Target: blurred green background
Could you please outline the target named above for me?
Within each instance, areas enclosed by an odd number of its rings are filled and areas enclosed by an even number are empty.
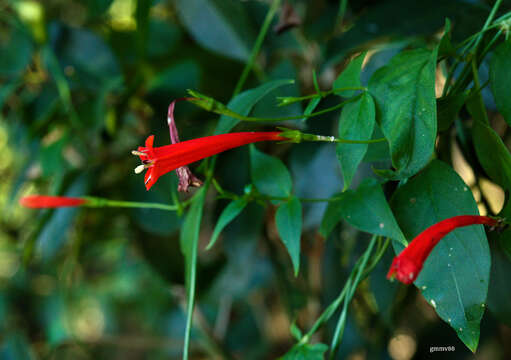
[[[0,359],[159,359],[180,358],[185,325],[184,300],[184,265],[177,235],[183,219],[175,213],[144,209],[63,209],[38,211],[23,209],[16,203],[20,196],[34,193],[72,196],[89,195],[129,201],[171,202],[176,195],[176,175],[166,175],[147,193],[143,184],[143,176],[132,173],[139,161],[129,153],[153,133],[159,146],[169,143],[165,110],[172,99],[183,96],[190,87],[228,103],[270,4],[265,1],[205,0],[116,0],[34,1],[0,0]],[[303,265],[299,278],[294,278],[289,258],[276,233],[272,207],[253,204],[223,232],[221,240],[210,252],[203,251],[220,212],[228,202],[209,197],[201,230],[197,293],[198,301],[192,338],[191,358],[273,359],[284,354],[294,343],[288,327],[295,320],[301,328],[308,328],[339,291],[368,237],[347,226],[339,226],[327,242],[316,233],[326,204],[304,204]],[[320,86],[326,90],[355,52],[372,48],[371,59],[361,75],[365,81],[397,51],[413,43],[430,43],[439,34],[447,16],[453,23],[453,39],[460,40],[479,30],[491,7],[492,1],[350,1],[343,23],[339,24],[339,1],[290,1],[303,24],[281,34],[270,30],[245,89],[273,79],[296,79],[295,84],[281,87],[261,100],[251,113],[255,116],[281,116],[302,114],[302,106],[277,107],[275,97],[314,93],[312,71],[317,70]],[[384,279],[391,252],[356,294],[338,359],[409,359],[430,357],[429,346],[456,346],[455,353],[435,353],[435,358],[469,359],[472,355],[413,287],[405,288]],[[285,145],[264,144],[259,148],[283,159],[292,173],[296,196],[329,197],[343,188],[334,146],[313,144]],[[511,359],[511,315],[510,304],[502,305],[508,316],[498,320],[488,311],[483,320],[478,359]],[[241,194],[249,182],[247,146],[220,155],[215,176],[225,189]],[[181,140],[212,134],[218,117],[182,102],[175,111]],[[286,123],[316,133],[332,135],[338,112],[313,121]],[[388,154],[370,146],[369,161],[388,161]],[[241,125],[236,130],[268,130],[275,126]],[[317,340],[329,339],[334,329],[326,326]],[[335,105],[335,99],[326,97],[319,108]],[[365,164],[358,179],[371,172],[370,163]]]

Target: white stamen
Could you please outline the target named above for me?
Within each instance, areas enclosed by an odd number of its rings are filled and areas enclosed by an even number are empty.
[[[145,182],[145,185],[149,182],[152,176],[150,175]]]
[[[135,174],[139,174],[143,172],[145,169],[145,165],[142,164],[142,165],[137,166],[134,170]]]

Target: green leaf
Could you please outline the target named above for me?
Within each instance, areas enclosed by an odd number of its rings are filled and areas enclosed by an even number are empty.
[[[214,245],[221,231],[232,221],[240,214],[247,204],[247,200],[245,198],[241,198],[231,202],[222,212],[220,216],[214,229],[213,234],[209,243],[206,248],[207,251]]]
[[[479,340],[479,325],[484,312],[484,306],[488,288],[490,265],[490,256],[488,242],[482,225],[458,228],[446,236],[432,251],[415,283],[425,297],[432,305],[440,317],[451,325],[470,350],[475,351]],[[391,204],[397,219],[407,238],[412,239],[431,225],[450,217],[460,215],[478,215],[478,208],[470,190],[454,170],[443,162],[435,160],[419,174],[397,190]]]
[[[183,359],[188,359],[188,354],[189,344],[192,326],[192,320],[195,296],[197,255],[200,225],[202,217],[206,186],[203,186],[196,195],[185,218],[180,236],[180,240],[181,250],[185,258],[185,276],[187,300],[187,315],[183,355]]]
[[[330,202],[325,213],[320,229],[321,234],[326,237],[340,220],[343,219],[353,226],[363,231],[378,235],[389,237],[406,245],[406,241],[397,223],[384,195],[380,185],[373,180],[367,179],[355,190],[349,190],[342,193],[339,201]]]
[[[360,75],[362,68],[363,63],[367,53],[366,51],[354,58],[341,73],[333,83],[333,89],[343,88],[348,87],[361,87]],[[343,91],[338,91],[335,93],[346,97],[351,97],[357,90],[345,90]]]
[[[342,110],[339,122],[339,138],[351,140],[367,140],[371,139],[375,123],[375,109],[373,100],[370,94],[366,92],[356,101],[348,104]],[[344,190],[346,190],[350,185],[358,166],[363,159],[368,149],[368,144],[356,144],[338,143],[336,146],[336,154],[341,166],[344,183]]]
[[[389,237],[402,243],[406,243],[403,234],[396,221],[382,190],[380,185],[371,179],[367,179],[355,190],[349,190],[343,193],[343,197],[341,201],[337,203],[341,210],[344,220],[360,230],[374,234]]]
[[[490,178],[495,182],[507,190],[511,190],[511,155],[509,151],[498,134],[489,126],[479,121],[474,121],[472,127],[472,137],[477,156],[482,166]]]
[[[61,138],[51,144],[47,146],[42,148],[40,154],[40,161],[44,176],[48,177],[64,172],[66,165],[63,155],[64,146],[66,146],[68,142],[67,136],[63,136]]]
[[[227,106],[231,110],[243,116],[248,116],[255,104],[272,91],[284,85],[289,85],[294,83],[294,80],[286,79],[281,79],[277,80],[271,81],[252,89],[243,92],[232,99]],[[222,114],[214,134],[220,134],[227,133],[241,121],[239,120]]]
[[[259,192],[262,194],[274,197],[287,197],[291,194],[292,186],[292,180],[288,170],[281,160],[275,157],[271,156],[259,151],[252,143],[250,146],[250,162],[251,166],[250,171],[253,183]]]
[[[276,225],[277,229],[282,240],[287,249],[292,261],[295,275],[296,277],[298,275],[300,262],[300,246],[302,223],[302,207],[300,202],[297,197],[292,197],[290,200],[281,204],[277,210],[275,217]]]
[[[296,323],[296,320],[292,322],[292,323],[290,326],[290,332],[293,337],[298,341],[302,339],[303,334],[302,332]]]
[[[247,60],[250,54],[251,45],[253,42],[254,36],[244,5],[240,2],[236,1],[214,0],[177,0],[176,4],[180,19],[185,27],[193,38],[201,45],[207,49],[228,57],[240,60]]]
[[[444,33],[442,36],[438,45],[438,56],[439,58],[445,56],[456,56],[456,50],[454,46],[452,45],[450,33],[451,29],[451,25],[450,21],[447,17],[445,20]]]
[[[319,232],[323,237],[328,238],[330,234],[335,227],[341,220],[343,218],[342,207],[337,204],[338,201],[329,201],[320,225]],[[343,197],[344,195],[339,193],[332,196],[336,198],[339,197]]]
[[[280,360],[324,360],[324,353],[328,350],[328,346],[324,344],[318,343],[313,345],[309,344],[298,344],[292,347],[285,355],[280,358]]]
[[[397,171],[380,171],[381,175],[398,179],[409,177],[415,174],[428,163],[433,153],[437,131],[435,92],[435,79],[437,50],[432,52],[422,49],[405,51],[395,56],[388,64],[375,72],[369,82],[369,89],[375,100],[382,130],[389,142],[393,165]]]
[[[490,282],[488,294],[488,307],[495,317],[509,326],[511,326],[511,283],[509,280],[509,275],[511,272],[511,259],[506,256],[505,250],[502,245],[502,240],[511,238],[511,229],[508,229],[500,234],[496,234],[492,233],[490,237],[491,251],[491,267]]]
[[[321,97],[317,97],[312,99],[311,99],[307,105],[305,111],[304,110],[304,115],[308,115],[312,114],[321,101],[322,99]],[[305,117],[301,120],[303,121],[307,121],[307,117]]]
[[[465,102],[467,97],[465,93],[457,93],[440,98],[436,100],[437,111],[438,131],[440,132],[448,130],[452,123],[453,123],[462,107]]]
[[[508,124],[511,125],[511,103],[509,100],[509,85],[511,82],[511,42],[505,41],[500,44],[494,51],[494,53],[490,62],[489,77],[491,87],[495,100],[496,106]]]

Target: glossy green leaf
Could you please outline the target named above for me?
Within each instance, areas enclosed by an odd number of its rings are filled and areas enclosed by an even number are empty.
[[[440,317],[455,329],[459,337],[471,351],[476,351],[479,339],[479,325],[484,312],[489,279],[490,257],[488,242],[482,225],[476,225],[457,229],[445,236],[432,251],[415,283],[429,303],[433,306]],[[470,190],[452,168],[440,161],[435,160],[419,174],[397,190],[391,204],[397,219],[407,239],[411,240],[429,226],[450,217],[460,215],[478,215],[478,208]]]
[[[246,207],[247,203],[246,199],[241,198],[231,202],[228,206],[225,207],[220,216],[214,229],[213,234],[211,238],[209,243],[206,248],[208,250],[215,244],[218,237],[221,231],[242,212],[245,207]]]
[[[231,110],[241,115],[248,116],[255,104],[272,91],[284,85],[289,85],[294,83],[294,80],[284,79],[280,79],[278,80],[270,81],[255,88],[242,92],[231,100],[227,106]],[[222,114],[214,134],[221,134],[230,132],[232,128],[238,124],[241,121],[239,120]]]
[[[341,73],[336,79],[333,84],[333,89],[336,89],[348,87],[361,87],[360,75],[362,68],[363,63],[366,56],[367,52],[363,52],[363,53],[354,58]],[[343,91],[336,91],[336,93],[345,97],[351,97],[357,90],[345,90]]]
[[[250,172],[253,183],[259,192],[265,195],[276,197],[287,197],[291,194],[292,186],[292,180],[289,171],[281,160],[275,157],[266,154],[260,151],[252,144],[250,146]]]
[[[365,92],[359,99],[344,106],[339,121],[339,138],[350,140],[370,140],[373,133],[375,122],[375,109],[373,100],[370,94]],[[368,144],[358,144],[338,143],[336,146],[336,154],[341,166],[342,173],[344,181],[344,190],[348,189],[358,166],[363,159],[368,149]]]
[[[509,85],[511,82],[511,41],[504,41],[496,48],[490,62],[490,72],[489,74],[491,87],[497,107],[500,112],[508,124],[511,125],[511,103],[509,100]]]
[[[330,202],[325,213],[320,230],[323,236],[327,236],[339,221],[343,219],[353,226],[363,231],[378,235],[389,237],[402,243],[405,244],[405,239],[394,217],[381,188],[381,185],[372,180],[368,179],[361,184],[356,190],[349,190],[342,193],[339,201]]]
[[[180,18],[192,37],[201,45],[207,49],[228,57],[240,60],[247,60],[249,56],[254,37],[244,5],[240,2],[236,1],[214,0],[177,0],[176,5]]]
[[[277,210],[275,217],[276,226],[280,236],[292,260],[295,276],[298,275],[300,263],[300,250],[302,223],[302,207],[300,202],[297,197],[292,197],[289,201],[282,203]]]
[[[482,166],[490,178],[495,182],[507,190],[511,190],[511,155],[508,149],[498,134],[489,126],[479,121],[474,121],[472,127],[472,137],[477,156]]]
[[[294,346],[290,349],[288,353],[281,357],[280,360],[323,360],[325,352],[328,350],[328,346],[324,344],[319,343],[317,344],[298,344]]]
[[[392,160],[395,171],[378,171],[381,175],[398,179],[409,177],[415,174],[428,163],[433,153],[437,131],[436,105],[435,96],[436,50],[432,52],[422,49],[400,52],[388,64],[375,72],[369,82],[369,89],[375,100],[377,107],[377,114],[381,123],[382,131],[389,142]]]
[[[400,242],[404,242],[404,236],[396,221],[382,190],[381,185],[369,179],[361,184],[356,190],[349,190],[343,193],[343,197],[341,201],[336,204],[340,207],[343,215],[343,219],[355,227],[363,231],[378,235],[389,237]]]
[[[187,304],[186,315],[187,315],[183,355],[183,359],[188,359],[189,344],[192,326],[192,320],[195,297],[197,257],[199,233],[202,216],[205,197],[206,187],[202,187],[195,196],[183,223],[182,230],[180,234],[180,240],[181,250],[185,258],[185,277],[187,300]]]

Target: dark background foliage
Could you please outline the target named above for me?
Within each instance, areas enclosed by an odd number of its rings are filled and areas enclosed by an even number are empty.
[[[174,198],[189,198],[176,192],[175,174],[163,176],[149,192],[143,187],[143,177],[132,172],[139,161],[129,153],[153,133],[159,146],[169,143],[165,112],[171,100],[185,95],[187,89],[195,89],[228,103],[270,5],[264,1],[206,0],[86,0],[64,1],[2,0],[0,8],[0,359],[160,359],[181,357],[185,324],[184,262],[178,235],[184,219],[178,213],[144,209],[65,209],[34,211],[18,207],[17,198],[28,193],[95,196],[121,200],[172,203]],[[211,251],[204,251],[218,217],[228,202],[208,192],[199,241],[197,303],[192,334],[191,358],[271,359],[284,355],[294,343],[290,330],[292,322],[306,330],[337,295],[369,237],[344,222],[336,226],[326,242],[317,232],[327,203],[304,203],[300,277],[294,277],[290,259],[277,234],[274,205],[251,202],[239,217],[223,231],[219,241]],[[343,21],[339,24],[339,1],[296,1],[291,2],[303,24],[281,34],[269,31],[245,89],[279,79],[296,79],[294,84],[280,87],[257,102],[250,115],[272,117],[303,114],[301,104],[278,108],[275,96],[297,96],[314,92],[313,69],[317,74],[321,89],[330,89],[336,77],[359,51],[371,49],[371,56],[360,76],[365,86],[373,72],[401,50],[411,46],[427,46],[438,41],[447,17],[452,23],[452,40],[457,43],[480,30],[494,1],[372,1],[349,1]],[[436,358],[466,359],[472,356],[453,330],[443,322],[414,286],[403,287],[384,279],[393,254],[388,250],[368,280],[362,283],[352,302],[338,359],[405,359],[430,357],[430,346],[455,346],[456,352],[434,353]],[[283,160],[292,174],[294,195],[305,198],[327,198],[343,189],[343,182],[333,144],[261,144],[258,149]],[[508,258],[495,241],[492,245],[494,271],[489,292],[495,311],[486,311],[482,324],[477,359],[511,358],[511,311]],[[478,162],[467,164],[458,147],[449,143],[437,156],[451,163],[467,183],[476,175],[479,184],[471,186],[482,210],[497,214],[503,204],[502,190],[491,183],[480,185]],[[249,147],[242,147],[218,156],[215,178],[224,189],[241,195],[250,182]],[[213,134],[218,116],[182,102],[175,111],[181,140]],[[318,134],[336,134],[338,111],[306,121],[291,121],[284,124]],[[371,173],[371,166],[389,166],[388,149],[372,145],[353,181],[354,188]],[[482,92],[494,126],[509,141],[507,125],[498,117],[488,88]],[[336,326],[334,321],[317,334],[316,342],[328,342]],[[242,124],[238,130],[274,130],[274,124]],[[318,110],[337,104],[338,98],[330,95],[320,103]],[[480,73],[488,79],[488,62],[483,62]],[[312,349],[302,359],[321,359]],[[391,193],[396,184],[389,184],[384,191]]]

